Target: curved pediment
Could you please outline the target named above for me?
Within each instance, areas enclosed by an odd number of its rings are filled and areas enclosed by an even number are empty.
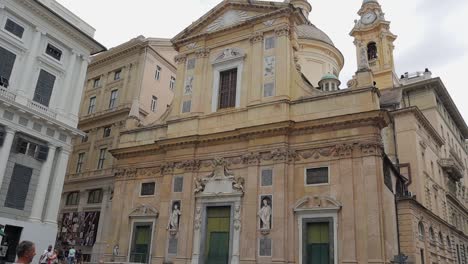
[[[246,56],[244,51],[240,49],[236,48],[227,48],[223,50],[223,51],[216,55],[215,59],[212,62],[212,64],[215,64],[233,60],[242,59]]]
[[[307,196],[297,201],[294,207],[294,211],[297,212],[301,211],[322,210],[332,210],[337,211],[341,209],[342,205],[339,201],[331,197],[327,196]]]
[[[135,208],[129,215],[130,218],[138,218],[142,217],[151,218],[157,218],[159,214],[158,210],[152,206],[146,205],[143,204]]]
[[[244,191],[244,185],[245,181],[243,177],[238,176],[236,177],[226,169],[227,163],[223,158],[217,158],[213,160],[212,164],[214,168],[212,173],[202,178],[195,178],[195,184],[194,193],[203,196],[235,195],[243,195]]]

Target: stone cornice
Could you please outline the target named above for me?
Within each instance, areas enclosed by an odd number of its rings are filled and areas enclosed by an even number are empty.
[[[431,124],[420,110],[416,107],[408,107],[406,108],[400,109],[392,111],[389,113],[393,116],[398,116],[412,114],[426,130],[435,141],[439,147],[445,144],[445,140],[439,135],[437,131]]]
[[[111,150],[112,155],[118,159],[121,159],[129,157],[144,156],[150,153],[157,154],[166,150],[183,146],[192,146],[224,144],[228,141],[240,141],[255,138],[260,138],[278,135],[296,135],[313,133],[320,129],[335,129],[363,126],[376,126],[380,128],[385,127],[389,122],[389,117],[386,111],[375,110],[368,112],[347,115],[302,122],[287,121],[271,124],[262,125],[242,128],[230,131],[204,135],[196,135],[158,140],[153,144]]]

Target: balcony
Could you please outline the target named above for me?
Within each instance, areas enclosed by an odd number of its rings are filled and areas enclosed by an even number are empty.
[[[8,89],[8,82],[0,81],[0,101],[10,104],[16,104],[20,105],[25,106],[25,110],[28,109],[33,112],[38,113],[53,119],[57,118],[57,113],[53,111],[48,107],[26,98],[18,96],[15,92]]]
[[[451,179],[456,182],[463,178],[465,168],[455,159],[455,158],[452,157],[444,159],[439,159],[438,163]]]

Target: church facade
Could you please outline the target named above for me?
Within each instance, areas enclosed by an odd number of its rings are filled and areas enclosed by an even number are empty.
[[[394,70],[393,41],[397,38],[391,32],[380,5],[376,0],[365,0],[358,13],[361,17],[351,32],[355,40],[358,68],[347,89],[341,89],[338,77],[345,60],[328,36],[309,21],[308,16],[313,7],[305,0],[277,2],[230,0],[221,3],[172,39],[177,55],[177,82],[172,103],[162,118],[152,124],[121,132],[119,147],[110,151],[117,160],[111,213],[112,221],[106,260],[117,262],[249,264],[259,263],[388,263],[405,254],[412,263],[466,263],[467,230],[466,161],[466,125],[439,78],[430,78],[430,72],[399,78]],[[453,123],[441,123],[440,109],[447,109],[446,119]],[[438,244],[439,230],[444,244]]]

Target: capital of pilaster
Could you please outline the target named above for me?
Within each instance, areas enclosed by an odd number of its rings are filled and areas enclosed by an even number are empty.
[[[259,32],[257,32],[253,34],[250,38],[250,42],[253,44],[258,42],[262,42],[264,38],[263,33]]]
[[[281,26],[280,26],[275,29],[275,33],[277,37],[280,37],[285,36],[289,37],[290,33],[290,29],[289,25],[283,25]]]
[[[181,55],[174,56],[176,57],[174,58],[177,64],[182,64],[186,62],[187,58],[187,56],[183,54],[179,54]]]
[[[197,58],[204,58],[208,57],[210,53],[210,49],[206,48],[204,48],[197,50],[195,53]]]

